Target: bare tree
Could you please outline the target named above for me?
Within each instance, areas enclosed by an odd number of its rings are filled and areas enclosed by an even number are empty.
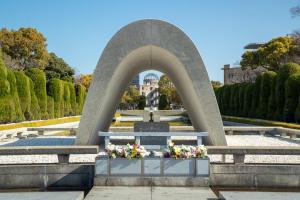
[[[292,7],[290,10],[290,11],[292,15],[292,17],[299,17],[300,15],[300,6],[298,5],[299,6]]]

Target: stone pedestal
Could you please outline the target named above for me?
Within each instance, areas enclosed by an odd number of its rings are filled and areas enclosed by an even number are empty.
[[[134,124],[134,132],[169,132],[170,128],[168,123],[160,122],[138,122]],[[149,136],[145,137],[141,137],[140,140],[140,144],[143,145],[167,145],[165,137],[154,137]]]

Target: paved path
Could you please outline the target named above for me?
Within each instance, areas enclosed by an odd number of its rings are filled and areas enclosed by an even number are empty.
[[[216,199],[215,195],[210,188],[206,187],[125,187],[115,186],[111,187],[107,186],[102,187],[96,186],[98,187],[93,187],[84,200],[144,200],[209,200]]]
[[[260,200],[260,199],[267,200],[299,200],[300,198],[300,193],[298,192],[265,192],[239,191],[223,191],[225,192],[220,192],[220,194],[224,199],[229,200],[257,200],[255,199]]]
[[[83,192],[79,192],[75,191],[74,192],[66,191],[61,191],[59,192],[10,192],[0,193],[0,200],[83,200],[84,194]]]

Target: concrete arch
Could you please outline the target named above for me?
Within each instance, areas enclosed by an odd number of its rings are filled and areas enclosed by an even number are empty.
[[[127,85],[136,73],[149,69],[155,69],[163,72],[169,75],[176,87],[190,116],[194,128],[199,131],[209,131],[209,137],[204,141],[206,144],[219,145],[226,145],[226,141],[222,121],[216,100],[208,75],[201,57],[193,43],[183,31],[173,25],[163,21],[150,19],[134,22],[124,27],[117,32],[109,42],[105,48],[94,71],[94,75],[84,107],[80,123],[76,141],[77,144],[99,144],[98,131],[107,131],[110,125],[111,121],[120,99]]]

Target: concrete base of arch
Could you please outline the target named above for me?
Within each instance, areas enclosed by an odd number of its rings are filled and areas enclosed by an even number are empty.
[[[207,131],[209,134],[208,138],[204,140],[205,144],[216,145],[226,145],[226,141],[222,121],[216,100],[208,75],[201,57],[192,41],[178,28],[173,25],[163,21],[157,20],[142,20],[130,24],[124,27],[116,33],[106,46],[101,56],[97,65],[84,107],[79,127],[79,132],[77,135],[76,144],[99,144],[98,131],[108,131],[112,118],[123,93],[131,79],[139,72],[149,69],[155,69],[167,74],[174,84],[179,94],[188,113],[195,130],[200,131]]]

